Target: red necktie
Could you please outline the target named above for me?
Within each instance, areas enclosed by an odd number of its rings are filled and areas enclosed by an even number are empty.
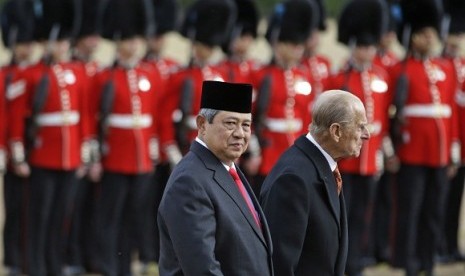
[[[232,166],[229,170],[230,175],[232,176],[240,192],[248,206],[248,207],[252,214],[258,226],[261,228],[261,224],[257,213],[245,188],[238,174],[235,169]]]
[[[337,166],[336,168],[333,172],[334,177],[337,185],[337,190],[339,196],[342,189],[342,178],[339,170]]]

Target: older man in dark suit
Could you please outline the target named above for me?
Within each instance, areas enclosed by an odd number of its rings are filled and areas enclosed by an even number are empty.
[[[364,140],[369,139],[365,109],[360,99],[350,93],[339,90],[333,90],[321,94],[313,106],[312,120],[309,133],[301,137],[283,154],[266,179],[261,190],[260,198],[270,229],[274,246],[273,261],[276,274],[281,276],[300,275],[344,275],[348,247],[347,224],[341,177],[337,168],[337,163],[340,159],[358,156]]]
[[[251,107],[252,87],[247,84],[236,84],[212,81],[205,81],[202,88],[201,109],[196,119],[198,135],[189,152],[175,168],[169,179],[159,210],[158,220],[161,248],[159,264],[160,276],[175,275],[235,275],[239,276],[250,275],[273,275],[271,252],[271,240],[267,224],[260,206],[243,174],[234,163],[246,149],[251,133]]]

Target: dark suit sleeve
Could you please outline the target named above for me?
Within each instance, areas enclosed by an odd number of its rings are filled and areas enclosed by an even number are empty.
[[[273,244],[273,260],[275,275],[293,275],[300,259],[303,246],[308,225],[308,215],[310,206],[307,186],[302,179],[295,175],[289,174],[283,174],[276,179],[272,184],[270,189],[263,202],[263,208],[269,226]]]
[[[214,255],[215,244],[216,226],[215,211],[207,193],[200,183],[195,179],[188,175],[184,175],[175,180],[169,190],[165,192],[163,200],[166,202],[160,210],[159,215],[159,225],[161,229],[161,245],[163,254],[164,243],[171,243],[174,256],[172,257],[177,259],[183,275],[223,275],[221,271],[220,264]],[[160,271],[161,275],[172,275],[168,270],[164,272]]]

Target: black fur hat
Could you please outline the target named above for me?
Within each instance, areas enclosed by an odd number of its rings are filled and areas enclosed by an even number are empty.
[[[465,1],[463,0],[444,0],[444,9],[446,14],[450,16],[450,23],[448,32],[452,34],[456,34],[465,33]]]
[[[387,31],[388,23],[388,10],[384,0],[353,0],[344,7],[340,15],[338,25],[338,41],[347,45],[354,43],[357,45],[375,45],[379,43],[382,34]]]
[[[48,40],[52,32],[57,31],[57,39],[70,39],[76,37],[81,23],[80,6],[81,8],[81,0],[38,0],[33,2],[37,21],[36,22],[36,35],[39,40]]]
[[[103,15],[103,37],[110,39],[126,39],[138,36],[147,37],[153,35],[155,28],[155,23],[153,13],[153,4],[151,0],[107,0],[107,3],[104,8]]]
[[[178,28],[179,20],[179,4],[177,0],[152,0],[154,10],[153,14],[155,19],[155,36],[162,35],[168,32],[176,30]]]
[[[187,38],[210,46],[220,46],[227,41],[229,35],[232,30],[237,14],[237,8],[234,2],[230,0],[196,0],[188,9],[185,15],[181,30],[181,34]]]
[[[266,35],[267,40],[272,44],[277,41],[296,43],[303,43],[307,40],[311,33],[317,26],[319,18],[317,5],[314,1],[308,0],[287,0],[287,1],[280,3],[275,6],[272,14],[268,23],[268,27]]]
[[[3,43],[5,47],[11,47],[17,43],[25,43],[35,41],[34,31],[35,21],[35,16],[33,8],[33,2],[30,0],[9,0],[3,6],[1,14],[1,27]]]

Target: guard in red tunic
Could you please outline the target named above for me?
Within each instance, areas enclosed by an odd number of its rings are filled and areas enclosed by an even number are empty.
[[[463,256],[458,248],[458,234],[460,218],[460,214],[465,177],[465,119],[465,59],[460,53],[463,41],[463,35],[465,32],[465,2],[457,1],[444,1],[445,9],[451,20],[448,35],[444,42],[443,57],[446,63],[448,63],[457,82],[456,102],[458,106],[459,122],[459,135],[461,147],[461,156],[458,169],[455,176],[450,181],[450,185],[448,195],[446,201],[445,216],[443,244],[441,246],[442,254],[446,261],[459,261],[463,260]]]
[[[155,21],[154,29],[152,34],[147,40],[147,53],[143,61],[159,74],[162,82],[158,85],[160,93],[164,93],[167,89],[168,81],[172,74],[176,72],[180,69],[180,64],[176,61],[163,55],[163,51],[166,46],[165,39],[168,32],[174,31],[178,28],[179,8],[178,0],[152,0],[154,9],[152,14]],[[144,232],[147,241],[139,251],[139,258],[142,264],[141,271],[143,272],[149,270],[151,266],[154,262],[158,262],[159,256],[159,240],[157,220],[158,207],[160,203],[166,184],[171,173],[171,167],[165,152],[158,147],[160,156],[159,161],[156,165],[155,173],[153,177],[153,183],[150,193],[150,201],[153,207],[146,210]],[[163,131],[160,128],[159,132]]]
[[[42,1],[42,16],[35,24],[39,27],[39,37],[46,39],[46,57],[39,63],[18,74],[9,86],[8,92],[11,96],[9,112],[10,124],[10,140],[12,160],[15,172],[21,176],[30,175],[29,210],[27,244],[29,252],[28,261],[29,275],[60,275],[64,260],[65,222],[70,220],[70,205],[74,200],[74,191],[77,180],[76,176],[82,174],[84,162],[89,158],[81,154],[81,147],[89,136],[86,91],[86,77],[80,67],[67,60],[70,48],[70,38],[73,27],[75,10],[71,8],[75,2],[69,1]]]
[[[68,247],[67,252],[66,266],[63,271],[68,274],[82,274],[86,271],[90,272],[94,270],[96,257],[95,239],[93,231],[94,227],[93,212],[98,185],[90,181],[87,177],[83,177],[79,181],[76,191],[76,198],[72,208],[72,219],[70,223]],[[100,66],[96,60],[94,54],[101,40],[100,31],[98,27],[100,23],[102,6],[102,0],[83,0],[79,2],[81,6],[80,10],[81,14],[80,16],[85,19],[81,22],[72,51],[72,59],[85,73],[88,83],[93,78],[100,69]],[[91,148],[96,146],[95,140],[91,140],[87,145],[86,151],[91,151]]]
[[[0,112],[3,113],[3,125],[1,128],[2,136],[0,139],[5,139],[8,135],[8,121],[6,118],[9,101],[15,97],[14,90],[10,90],[10,94],[8,94],[6,88],[12,82],[15,77],[29,67],[32,63],[32,55],[35,49],[34,34],[34,20],[35,16],[33,10],[32,1],[22,1],[10,0],[5,3],[3,7],[1,16],[2,20],[2,37],[4,45],[12,52],[12,57],[8,65],[2,68],[2,83],[1,90],[5,89],[0,99],[3,103]],[[5,140],[3,140],[3,150],[0,154],[1,163],[0,167],[4,174],[4,186],[5,220],[3,239],[4,253],[4,264],[10,274],[25,272],[24,256],[25,256],[24,243],[27,209],[26,200],[24,196],[27,192],[27,178],[21,177],[14,173],[13,167],[7,158],[11,156],[7,151],[8,148]]]
[[[182,25],[181,34],[192,41],[192,58],[189,65],[170,76],[166,90],[162,99],[163,105],[161,111],[163,115],[161,129],[164,130],[160,133],[161,149],[167,156],[171,166],[175,165],[188,150],[191,142],[197,135],[195,118],[200,109],[201,86],[204,80],[224,81],[226,77],[222,70],[218,69],[218,64],[214,54],[215,47],[223,44],[232,28],[236,14],[236,5],[230,0],[225,1],[201,0],[192,4],[186,12],[185,19]]]
[[[388,15],[388,28],[386,32],[382,35],[378,45],[377,53],[373,61],[373,64],[387,69],[393,66],[399,62],[399,57],[393,52],[392,47],[396,40],[397,40],[397,36],[396,32],[398,27],[401,20],[401,10],[398,0],[382,0],[386,2]]]
[[[323,0],[317,0],[314,2],[318,5],[319,15],[319,19],[316,28],[312,31],[310,36],[307,40],[305,44],[305,51],[301,63],[310,73],[310,79],[312,86],[313,93],[315,94],[316,99],[323,91],[327,90],[327,84],[331,71],[331,66],[330,62],[328,58],[322,55],[317,53],[318,49],[320,45],[320,32],[325,31],[326,29],[326,8]]]
[[[374,204],[372,228],[373,232],[372,249],[369,253],[370,257],[374,257],[374,260],[379,263],[383,263],[389,260],[390,249],[389,241],[392,218],[393,184],[395,181],[395,175],[399,166],[399,161],[395,155],[391,139],[388,137],[383,138],[383,154],[384,170],[378,180]],[[373,63],[375,65],[383,68],[389,73],[390,69],[399,62],[399,57],[392,50],[393,45],[397,40],[397,36],[396,31],[399,25],[401,18],[401,14],[400,5],[398,0],[384,0],[387,2],[389,14],[388,29],[381,37]],[[390,85],[391,96],[393,84]]]
[[[228,82],[243,83],[252,83],[252,74],[261,68],[262,64],[250,56],[250,50],[252,45],[257,37],[257,29],[260,16],[255,0],[235,0],[238,12],[237,18],[233,28],[227,40],[222,46],[223,51],[227,57],[218,65],[223,70]],[[251,182],[251,177],[257,173],[258,168],[261,159],[259,147],[257,140],[253,138],[250,143],[246,153],[243,154],[238,162],[247,179]]]
[[[362,258],[367,253],[370,234],[372,214],[377,181],[377,177],[382,171],[382,140],[388,133],[388,107],[390,103],[388,80],[388,76],[384,69],[373,64],[376,53],[376,48],[382,35],[387,29],[387,18],[386,7],[383,0],[360,0],[350,2],[343,8],[338,24],[338,40],[346,45],[354,46],[348,64],[338,73],[330,77],[328,84],[330,89],[340,89],[349,91],[361,99],[365,106],[370,136],[370,140],[365,140],[359,157],[340,161],[338,166],[342,176],[348,216],[349,240],[349,250],[346,271],[346,275],[360,275],[363,269]]]
[[[224,70],[228,81],[230,82],[245,83],[251,83],[251,72],[259,69],[260,65],[258,61],[254,60],[249,57],[249,51],[253,43],[257,36],[257,30],[259,18],[259,11],[254,0],[235,0],[238,12],[236,21],[232,30],[226,42],[222,46],[223,50],[226,55],[226,59],[221,62],[219,66]]]
[[[304,45],[315,26],[315,19],[318,15],[317,8],[313,2],[307,1],[286,1],[275,6],[267,32],[267,38],[273,47],[274,55],[272,62],[254,74],[253,84],[257,92],[254,110],[255,133],[260,143],[261,148],[262,160],[257,174],[252,185],[258,196],[261,184],[279,157],[288,147],[292,145],[297,137],[306,132],[308,126],[311,121],[310,114],[311,103],[314,97],[313,88],[310,83],[310,77],[307,70],[298,66],[304,51]]]
[[[401,164],[397,179],[397,208],[395,231],[395,242],[393,250],[393,264],[406,270],[407,275],[417,275],[421,270],[430,276],[434,267],[434,257],[437,252],[443,219],[445,198],[448,185],[447,171],[449,167],[460,160],[456,147],[458,142],[458,121],[457,106],[455,100],[457,83],[455,78],[443,61],[432,57],[432,48],[440,30],[443,11],[441,3],[432,1],[417,1],[401,2],[404,16],[404,32],[411,30],[408,58],[393,68],[393,76],[397,86],[394,101],[396,108],[396,121],[391,125],[397,146],[397,151]]]
[[[119,0],[110,0],[104,11],[103,36],[107,38],[116,38],[117,58],[113,66],[100,72],[95,76],[91,89],[91,112],[95,119],[92,130],[98,141],[101,156],[96,161],[90,174],[92,179],[98,180],[100,176],[97,168],[102,168],[101,188],[95,208],[99,272],[105,275],[130,275],[131,252],[133,248],[141,249],[144,243],[148,243],[144,238],[145,217],[147,209],[153,208],[149,195],[151,190],[154,165],[158,160],[157,140],[157,122],[161,115],[158,109],[159,90],[161,82],[160,76],[149,66],[141,61],[142,57],[138,55],[154,19],[147,17],[145,11],[154,9],[149,1]]]
[[[6,138],[7,130],[6,109],[5,96],[4,71],[0,69],[0,174],[2,174],[3,175],[6,171]]]

